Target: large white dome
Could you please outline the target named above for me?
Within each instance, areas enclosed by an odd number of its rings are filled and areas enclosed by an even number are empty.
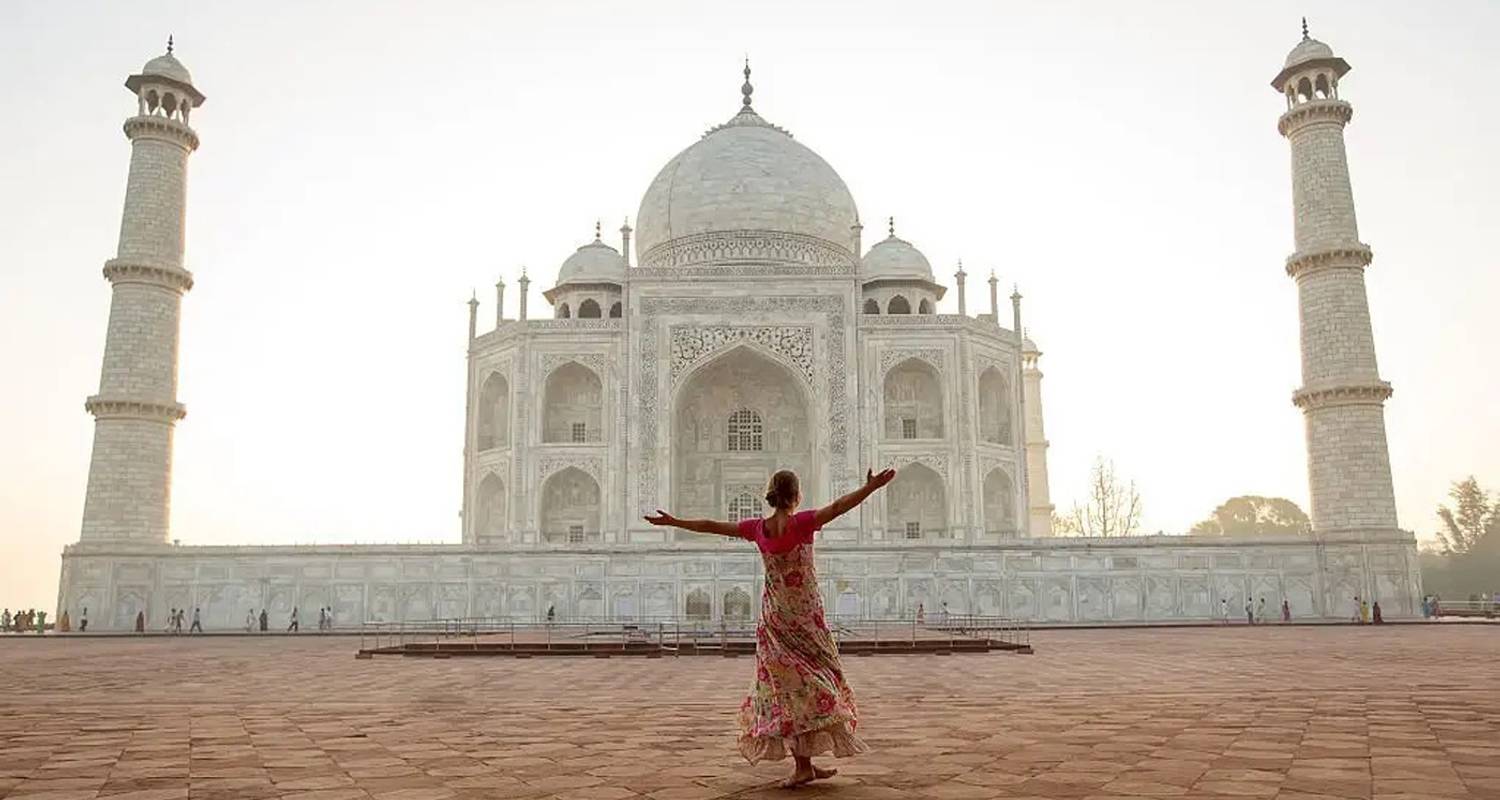
[[[645,193],[637,217],[637,259],[642,267],[753,263],[794,264],[813,266],[856,265],[852,228],[859,219],[854,200],[843,180],[824,159],[757,115],[747,104],[731,121],[710,131],[666,164]]]

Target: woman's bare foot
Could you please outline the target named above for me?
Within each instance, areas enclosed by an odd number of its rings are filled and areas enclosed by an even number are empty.
[[[791,776],[782,782],[782,788],[790,789],[798,787],[816,780],[831,778],[837,774],[837,769],[826,769],[814,767],[810,762],[805,765],[798,763]]]

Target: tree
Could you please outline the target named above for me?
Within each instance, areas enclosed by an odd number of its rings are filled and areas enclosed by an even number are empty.
[[[1438,507],[1437,513],[1444,525],[1436,533],[1446,555],[1465,555],[1478,550],[1487,538],[1500,529],[1500,506],[1480,486],[1471,474],[1467,479],[1453,483],[1448,494],[1454,502],[1456,510],[1444,505]],[[1500,543],[1500,536],[1489,543]]]
[[[1097,457],[1090,474],[1089,497],[1084,505],[1074,504],[1062,527],[1066,532],[1089,537],[1113,537],[1134,535],[1138,532],[1142,515],[1142,500],[1133,480],[1127,483],[1118,478],[1112,461]]]
[[[1188,532],[1193,535],[1247,536],[1302,534],[1310,531],[1310,519],[1294,502],[1284,498],[1272,498],[1252,495],[1233,497],[1216,508],[1208,518],[1194,525]]]

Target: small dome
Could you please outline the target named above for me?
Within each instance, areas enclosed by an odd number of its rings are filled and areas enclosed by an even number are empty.
[[[1309,61],[1321,59],[1329,59],[1335,57],[1332,49],[1326,44],[1318,40],[1310,38],[1305,38],[1296,45],[1289,53],[1284,63],[1284,68],[1288,69]]]
[[[170,52],[149,60],[141,70],[141,75],[162,77],[191,86],[192,80],[189,71]]]
[[[916,247],[892,234],[874,245],[862,259],[862,280],[867,281],[885,279],[902,279],[934,282],[932,268],[926,257]]]
[[[557,284],[572,283],[622,283],[625,276],[626,265],[624,260],[615,249],[597,239],[579,248],[565,260],[559,270]]]
[[[1029,337],[1023,337],[1023,343],[1022,352],[1027,353],[1041,355],[1034,341]]]

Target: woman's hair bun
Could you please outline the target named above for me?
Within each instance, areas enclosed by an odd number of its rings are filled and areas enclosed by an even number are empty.
[[[779,470],[772,475],[768,483],[767,489],[764,497],[767,504],[777,509],[785,509],[790,508],[796,504],[800,498],[800,484],[797,475],[790,470]]]

